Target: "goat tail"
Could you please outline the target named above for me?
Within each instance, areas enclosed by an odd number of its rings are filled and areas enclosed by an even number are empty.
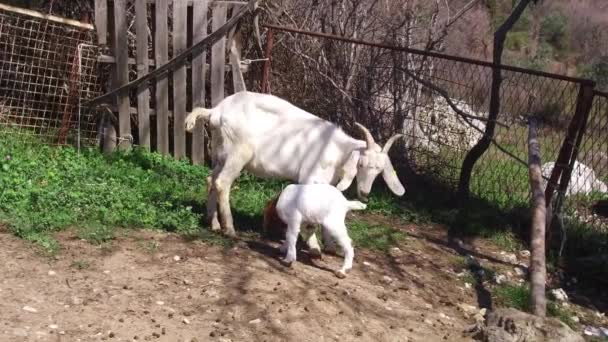
[[[348,201],[348,209],[351,210],[365,210],[367,205],[359,201]]]
[[[201,107],[195,107],[190,114],[189,113],[185,120],[186,127],[186,131],[191,132],[194,128],[197,120],[202,117],[204,121],[208,121],[211,115],[213,110]]]

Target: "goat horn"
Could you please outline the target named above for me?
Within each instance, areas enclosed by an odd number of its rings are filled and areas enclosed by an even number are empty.
[[[402,134],[395,134],[387,141],[382,150],[383,153],[388,153],[394,142],[398,139],[405,136]]]
[[[355,123],[355,124],[363,133],[364,134],[367,145],[366,149],[372,148],[373,145],[374,147],[375,142],[371,134],[368,129],[364,126],[356,122]]]

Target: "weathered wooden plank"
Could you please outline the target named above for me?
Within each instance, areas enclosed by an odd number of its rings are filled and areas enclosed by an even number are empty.
[[[174,158],[179,159],[186,155],[186,133],[185,129],[186,103],[186,69],[185,65],[180,65],[173,73],[174,134]],[[187,47],[187,5],[186,0],[173,0],[173,52],[174,56],[181,54]]]
[[[211,63],[211,105],[214,106],[218,104],[224,97],[224,81],[225,76],[224,72],[226,41],[225,37],[223,37],[212,46]],[[213,8],[212,19],[212,31],[215,31],[221,27],[222,27],[226,20],[227,10],[227,5],[223,4],[218,4]]]
[[[206,65],[206,53],[203,53],[193,58],[192,63],[192,91],[193,107],[200,106],[204,106],[205,102],[205,76],[208,68]],[[204,0],[195,2],[193,8],[193,44],[200,42],[207,36],[207,19],[208,1]],[[193,132],[192,147],[192,160],[193,164],[204,164],[204,139],[203,124],[199,122]]]
[[[107,26],[108,12],[108,7],[107,0],[95,0],[94,7],[95,5],[95,24],[98,40],[98,45],[107,45],[108,24]]]
[[[137,49],[136,53],[137,65],[137,73],[138,77],[142,77],[149,72],[148,57],[148,36],[147,13],[147,5],[146,0],[136,0],[135,4],[136,18],[136,33]],[[150,96],[149,89],[147,84],[143,84],[138,87],[137,94],[138,122],[139,144],[149,148],[150,144]]]
[[[231,72],[233,84],[234,91],[235,93],[245,91],[246,87],[245,83],[241,69],[241,63],[242,46],[240,30],[235,27],[231,33],[229,42],[230,48],[230,56]]]
[[[120,92],[126,91],[137,86],[142,83],[151,81],[153,79],[159,78],[183,63],[187,62],[190,57],[202,52],[202,50],[213,44],[229,33],[230,29],[234,27],[246,14],[252,10],[256,0],[250,0],[247,6],[240,6],[237,12],[233,14],[229,20],[218,30],[211,33],[204,39],[198,43],[190,47],[180,55],[174,57],[166,63],[158,66],[152,71],[145,76],[132,81],[125,85],[108,92],[89,101],[85,102],[84,106],[95,106],[108,101],[108,99]]]
[[[168,106],[168,81],[167,76],[163,75],[156,79],[155,105],[156,109],[157,137],[157,151],[166,155],[169,153],[169,138],[168,129],[169,125]],[[155,25],[155,31],[154,35],[155,45],[155,60],[158,67],[168,62],[168,6],[169,0],[159,0],[156,2]]]
[[[114,0],[115,32],[115,44],[116,68],[116,74],[117,86],[125,85],[129,82],[128,65],[127,25],[126,14],[126,0]],[[131,130],[129,109],[130,105],[129,96],[128,92],[117,93],[119,114],[119,141],[118,145],[119,149],[126,149],[130,147],[131,142],[129,138],[131,137]]]

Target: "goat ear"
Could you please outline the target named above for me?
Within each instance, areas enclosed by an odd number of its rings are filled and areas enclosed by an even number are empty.
[[[405,190],[399,179],[393,166],[390,160],[387,155],[385,166],[382,173],[383,178],[388,186],[392,192],[398,196],[402,196],[405,192]]]
[[[359,159],[360,155],[359,151],[353,151],[346,162],[344,164],[341,169],[342,174],[342,178],[336,186],[337,189],[341,191],[345,191],[351,184],[357,173],[357,166]]]

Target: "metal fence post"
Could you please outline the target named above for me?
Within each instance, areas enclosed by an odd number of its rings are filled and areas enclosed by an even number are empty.
[[[578,152],[578,146],[582,137],[582,131],[586,125],[593,101],[595,84],[592,82],[581,84],[579,91],[574,115],[569,125],[566,136],[560,150],[545,192],[546,205],[550,205],[557,182],[560,180],[559,187],[560,191],[565,190],[568,184],[571,173],[573,164],[572,158],[576,159]],[[562,173],[566,171],[566,176]],[[563,167],[568,164],[568,167]]]
[[[269,27],[267,34],[265,49],[265,58],[268,59],[264,62],[262,74],[261,89],[261,93],[269,93],[270,91],[269,86],[269,82],[271,66],[273,43],[273,29]]]

